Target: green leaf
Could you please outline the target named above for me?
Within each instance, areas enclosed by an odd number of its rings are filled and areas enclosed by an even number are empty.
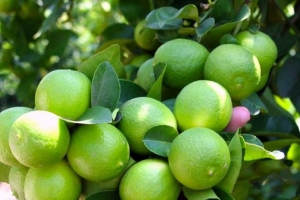
[[[283,152],[275,150],[276,151],[269,151],[262,147],[255,144],[253,144],[245,142],[245,151],[244,160],[247,161],[257,160],[261,159],[268,158],[272,159],[277,160],[283,159],[285,156]]]
[[[213,18],[208,18],[206,19],[202,22],[200,24],[198,28],[196,28],[196,33],[199,41],[200,41],[202,37],[206,34],[214,27],[215,23],[215,19]]]
[[[239,175],[241,168],[243,159],[242,144],[241,146],[240,135],[240,129],[239,129],[231,140],[229,144],[230,155],[231,159],[230,165],[228,171],[225,176],[220,183],[219,183],[215,186],[217,187],[228,193],[232,193],[233,190]]]
[[[259,146],[264,147],[264,146],[260,139],[255,136],[256,135],[248,134],[241,134],[241,137],[242,135],[244,141],[249,143],[254,144]]]
[[[156,79],[155,83],[152,86],[147,96],[155,99],[160,101],[161,100],[162,88],[163,77],[166,69],[167,64],[165,63],[157,63],[154,67],[154,72]]]
[[[145,27],[147,27],[151,29],[160,30],[169,30],[181,28],[182,20],[177,18],[174,19],[173,17],[178,11],[179,10],[173,7],[161,7],[150,12],[147,16],[145,20]]]
[[[216,195],[222,200],[235,200],[231,195],[231,194],[226,192],[221,189],[214,187],[213,188],[213,189]]]
[[[119,195],[118,190],[113,190],[115,191],[107,191],[96,193],[91,195],[84,199],[87,200],[97,200],[101,199],[110,200],[120,200],[120,199]]]
[[[129,100],[136,97],[146,96],[147,94],[145,90],[139,85],[131,81],[123,79],[120,79],[119,82],[120,82],[121,92],[120,98],[118,103],[118,107],[119,107],[124,103]]]
[[[247,5],[243,5],[239,11],[233,22],[230,22],[217,26],[209,31],[202,40],[202,44],[208,48],[213,48],[219,45],[219,42],[222,36],[225,34],[231,33],[236,26],[241,22],[245,20],[250,17],[251,12],[248,6]]]
[[[92,124],[107,123],[111,123],[112,121],[112,115],[111,111],[107,108],[100,106],[95,106],[90,108],[78,119],[76,121],[62,118],[64,121],[72,123],[81,124]]]
[[[108,108],[113,112],[116,107],[120,97],[120,85],[118,77],[114,69],[110,64],[110,63],[106,61],[102,63],[101,63],[95,72],[92,82],[91,97],[91,102],[92,106],[102,106]]]
[[[300,94],[300,92],[298,89],[300,85],[300,70],[298,66],[300,65],[300,58],[293,56],[295,57],[291,57],[288,59],[286,61],[283,65],[279,70],[277,76],[276,82],[279,95],[279,96],[284,97],[290,97],[295,96]]]
[[[125,70],[122,63],[120,58],[121,54],[120,47],[118,44],[113,44],[107,48],[102,51],[99,52],[89,58],[79,65],[78,70],[79,71],[85,74],[91,80],[92,80],[95,72],[98,67],[102,62],[107,61],[113,66],[119,78],[126,76],[125,75]]]
[[[293,120],[294,119],[292,115],[281,107],[278,104],[275,100],[271,90],[267,87],[264,91],[260,98],[262,98],[261,99],[268,109],[269,112],[267,113],[270,115],[278,115],[283,116],[289,118]]]
[[[200,21],[199,20],[199,15],[198,10],[196,6],[192,4],[189,4],[183,7],[178,11],[175,13],[171,19],[177,19],[175,18],[186,19],[190,19],[196,22]]]
[[[232,0],[216,0],[211,12],[210,15],[212,17],[217,21],[233,20],[231,19],[234,17],[235,11],[232,4]]]
[[[219,200],[221,199],[217,196],[212,188],[207,189],[203,190],[195,190],[188,188],[184,186],[182,188],[184,196],[189,200],[201,200],[214,199]]]
[[[177,130],[170,126],[164,125],[160,125],[152,127],[148,130],[147,131],[144,136],[143,141],[146,147],[152,152],[156,154],[165,157],[169,156],[168,155],[170,146],[172,142],[178,135],[178,134]]]
[[[264,142],[264,146],[266,150],[272,151],[284,148],[285,147],[292,145],[294,143],[300,143],[300,139],[292,138],[294,139],[280,139]]]
[[[163,103],[173,112],[174,111],[174,107],[176,98],[170,98],[172,99],[168,99],[161,102]]]
[[[121,0],[123,1],[119,1],[119,8],[121,12],[126,19],[129,23],[134,24],[141,20],[145,18],[148,12],[149,13],[151,10],[153,5],[151,5],[152,1],[138,0]]]
[[[241,100],[241,105],[245,107],[249,110],[251,115],[258,115],[260,112],[267,113],[268,111],[267,107],[264,104],[261,100],[259,96],[255,93],[252,93],[250,96],[245,99]]]
[[[253,134],[261,136],[275,136],[285,138],[289,138],[300,137],[300,134],[299,129],[294,119],[293,119],[289,117],[277,115],[260,115],[256,117],[253,117],[249,122],[250,125],[251,123],[251,128],[250,133]]]

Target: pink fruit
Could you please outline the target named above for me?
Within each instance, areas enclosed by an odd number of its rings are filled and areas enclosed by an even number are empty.
[[[229,132],[236,132],[238,129],[239,128],[244,126],[250,119],[250,114],[249,110],[245,107],[241,106],[237,106],[233,108],[232,113],[231,119],[229,123],[225,129],[224,130],[224,131]]]

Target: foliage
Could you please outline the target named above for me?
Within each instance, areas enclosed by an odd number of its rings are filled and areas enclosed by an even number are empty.
[[[155,30],[157,39],[162,43],[179,37],[192,39],[201,43],[211,50],[224,41],[223,35],[234,35],[240,31],[248,29],[254,31],[258,29],[268,34],[276,43],[278,50],[278,57],[265,87],[240,103],[250,109],[252,118],[248,125],[240,131],[240,144],[232,134],[226,133],[222,135],[231,146],[233,154],[238,157],[241,152],[234,151],[239,144],[247,152],[246,158],[240,167],[241,171],[234,186],[232,196],[223,191],[224,187],[217,187],[207,193],[207,195],[224,199],[258,199],[298,199],[300,195],[299,179],[300,159],[298,148],[300,141],[299,125],[300,93],[298,89],[300,82],[300,63],[299,38],[300,22],[299,18],[300,4],[297,0],[224,0],[211,1],[191,0],[186,1],[174,0],[150,0],[146,1],[136,0],[108,0],[104,1],[90,0],[20,0],[16,11],[12,13],[0,13],[1,30],[0,41],[0,110],[17,105],[34,106],[34,94],[38,82],[48,72],[59,68],[78,69],[85,65],[93,64],[97,70],[93,77],[93,86],[112,85],[118,92],[113,97],[106,89],[93,91],[93,107],[77,123],[93,123],[117,121],[120,116],[116,115],[115,119],[110,119],[111,112],[127,100],[137,96],[148,96],[164,101],[172,109],[174,94],[162,97],[162,78],[166,67],[162,62],[154,66],[156,81],[148,94],[134,82],[137,68],[132,67],[131,61],[136,57],[143,54],[153,55],[154,51],[141,49],[134,40],[134,28],[140,20],[146,19],[146,28]],[[146,146],[161,156],[167,156],[169,144],[172,140],[174,131],[168,127],[156,127],[147,133],[145,139]],[[155,131],[170,131],[168,138],[156,138]],[[103,55],[121,55],[118,59],[103,60]],[[197,196],[197,192],[186,190],[187,196]],[[276,160],[281,156],[276,149],[287,155],[283,160]],[[110,48],[110,52],[105,54],[113,44],[120,48]],[[99,96],[113,100],[108,102]],[[109,191],[110,197],[115,195]]]

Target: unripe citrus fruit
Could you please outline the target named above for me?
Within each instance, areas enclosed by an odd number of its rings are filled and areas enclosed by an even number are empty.
[[[82,177],[88,180],[97,182],[102,181],[107,181],[112,179],[118,176],[125,168],[129,160],[129,146],[127,141],[123,134],[115,127],[109,124],[94,124],[92,125],[82,125],[72,133],[70,143],[69,149],[67,153],[67,157],[70,164],[74,171]]]
[[[61,160],[66,154],[69,144],[70,137],[68,129],[64,121],[56,115],[47,111],[39,111],[35,110],[35,111],[28,112],[19,117],[15,122],[12,127],[9,134],[9,144],[12,152],[16,159],[22,164],[28,167],[41,167],[46,165],[50,165]]]
[[[254,32],[256,33],[252,33],[249,31],[242,31],[236,35],[236,38],[240,45],[247,49],[248,50],[257,57],[258,60],[260,64],[261,70],[261,75],[264,75],[269,72],[270,69],[274,64],[277,57],[277,48],[275,43],[270,36],[260,31]]]
[[[239,45],[233,44],[224,44],[219,46],[212,51],[208,57],[204,67],[204,79],[211,80],[219,83],[225,87],[233,100],[238,101],[246,98],[255,91],[257,86],[259,83],[261,76],[260,66],[257,58],[251,52]]]
[[[155,82],[156,81],[153,69],[153,58],[151,58],[144,62],[139,68],[137,74],[137,83],[144,89],[148,92],[149,92],[152,86]]]
[[[130,148],[132,152],[144,155],[148,155],[152,153],[147,149],[142,140],[147,130],[155,126],[162,125],[167,125],[177,129],[177,125],[175,117],[169,108],[161,102],[152,98],[148,97],[138,97],[129,100],[122,105],[120,109],[122,116],[121,120],[117,125],[120,131],[124,134],[128,141]]]
[[[175,39],[167,42],[160,46],[156,51],[154,57],[154,65],[160,62],[168,64],[163,78],[163,84],[167,87],[174,89],[181,89],[188,84],[196,80],[203,78],[203,68],[206,60],[209,53],[207,49],[202,45],[194,41],[187,39]]]
[[[199,80],[189,84],[182,89],[178,95],[175,101],[174,108],[174,114],[177,120],[178,126],[181,131],[194,127],[204,127],[212,129],[216,131],[222,131],[226,127],[229,122],[231,117],[232,107],[231,99],[229,94],[223,86],[215,82],[206,80]]]
[[[156,37],[156,31],[148,28],[144,26],[145,24],[145,20],[141,20],[136,26],[134,30],[134,40],[136,41],[137,45],[143,49],[150,50],[155,50],[160,44]]]
[[[61,117],[66,119],[75,120],[79,118],[90,106],[91,98],[91,81],[82,73],[78,71],[63,69],[59,70],[56,70],[49,73],[41,80],[37,88],[35,96],[35,104],[37,110],[44,110],[52,112]]]
[[[49,199],[66,200],[78,200],[81,192],[81,179],[64,160],[59,162],[52,165],[41,168],[30,168],[27,173],[25,180],[24,186],[25,196],[26,199],[35,200]]]
[[[159,199],[164,200],[177,200],[181,189],[181,185],[179,183],[174,177],[171,171],[167,162],[160,159],[151,158],[140,161],[134,165],[126,172],[121,181],[119,188],[119,193],[122,200],[133,200],[138,199],[151,200],[155,200]]]
[[[12,166],[9,175],[9,183],[14,196],[18,199],[21,200],[25,200],[24,188],[24,184],[27,173],[29,169],[28,167],[22,166]]]
[[[23,107],[13,107],[5,110],[0,113],[0,162],[10,166],[18,165],[22,165],[16,159],[12,153],[10,148],[9,145],[9,133],[12,126],[16,119],[22,115],[32,110],[31,108]]]
[[[230,163],[230,154],[229,149],[224,139],[217,133],[210,129],[199,127],[194,127],[183,132],[173,140],[170,148],[168,157],[170,168],[175,177],[180,183],[189,188],[197,190],[202,190],[210,188],[219,183],[225,176],[228,170]]]

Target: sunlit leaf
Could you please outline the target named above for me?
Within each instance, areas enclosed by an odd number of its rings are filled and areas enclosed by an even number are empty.
[[[120,97],[120,85],[119,80],[116,73],[114,69],[110,64],[110,63],[106,61],[102,63],[101,63],[95,72],[92,82],[91,97],[91,101],[92,106],[102,106],[108,108],[113,112],[116,107]]]
[[[244,160],[246,161],[257,160],[265,158],[271,158],[269,159],[279,160],[284,158],[285,156],[283,152],[275,150],[276,151],[269,151],[262,147],[255,144],[253,144],[245,142],[245,151]]]
[[[156,154],[165,157],[169,156],[168,155],[170,146],[172,142],[178,135],[178,134],[177,130],[170,126],[164,125],[158,125],[160,126],[155,126],[151,128],[146,132],[144,136],[143,141],[146,147],[152,152]]]
[[[90,108],[80,117],[80,118],[75,121],[73,120],[65,119],[63,118],[64,121],[72,123],[81,124],[93,124],[108,123],[112,122],[112,115],[111,111],[107,108],[100,106],[95,106]]]

